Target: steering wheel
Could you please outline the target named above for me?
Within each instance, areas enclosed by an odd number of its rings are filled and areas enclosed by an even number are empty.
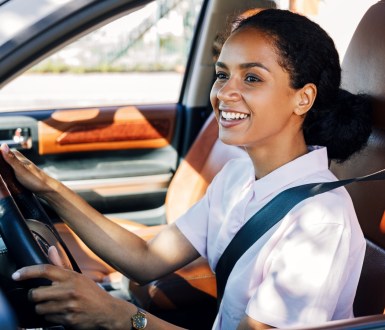
[[[18,182],[10,165],[5,161],[0,152],[0,286],[7,297],[16,314],[19,326],[23,328],[33,328],[53,326],[42,317],[36,314],[34,308],[34,304],[28,300],[28,291],[32,288],[44,285],[50,285],[50,281],[43,279],[37,279],[17,282],[12,280],[11,276],[13,272],[22,267],[26,266],[51,263],[48,257],[48,248],[55,245],[63,263],[67,268],[80,272],[79,268],[67,247],[60,237],[53,224],[37,197]]]

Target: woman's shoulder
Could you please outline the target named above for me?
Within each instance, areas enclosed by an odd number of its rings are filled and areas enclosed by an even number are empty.
[[[352,200],[345,187],[340,187],[309,198],[299,205],[298,211],[304,222],[311,226],[314,225],[326,225],[331,224],[340,225],[344,227],[349,226],[358,222],[354,207]]]
[[[344,226],[352,222],[356,222],[357,218],[351,197],[345,187],[343,186],[314,196],[306,199],[300,203],[292,210],[295,215],[303,219],[308,225],[317,224],[322,224],[331,223],[344,225]],[[302,184],[317,182],[328,182],[335,181],[338,179],[328,170],[316,176],[317,178],[306,179]]]

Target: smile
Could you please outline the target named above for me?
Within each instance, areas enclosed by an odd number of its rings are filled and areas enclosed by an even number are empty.
[[[245,119],[249,117],[249,115],[244,113],[234,112],[221,111],[221,117],[226,120],[234,120]]]

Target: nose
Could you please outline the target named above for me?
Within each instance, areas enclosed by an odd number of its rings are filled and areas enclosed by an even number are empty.
[[[240,99],[241,98],[241,94],[238,86],[236,78],[230,78],[224,82],[223,83],[220,87],[217,92],[217,98],[222,101],[236,101]]]

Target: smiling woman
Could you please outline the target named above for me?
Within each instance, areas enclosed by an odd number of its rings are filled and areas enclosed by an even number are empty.
[[[204,199],[175,223],[201,254],[207,258],[214,269],[224,248],[245,221],[283,189],[305,183],[335,180],[327,167],[329,157],[342,162],[364,146],[371,132],[371,110],[366,97],[354,95],[340,89],[341,72],[338,55],[332,40],[319,26],[302,16],[279,10],[264,10],[255,15],[240,20],[222,47],[216,66],[217,77],[211,92],[211,102],[219,124],[219,137],[224,143],[244,147],[250,158],[229,162],[213,181]],[[365,245],[350,198],[343,189],[301,203],[287,214],[278,225],[269,230],[238,261],[229,278],[214,328],[236,328],[239,323],[246,328],[281,327],[352,317],[352,306],[365,251]],[[240,284],[247,279],[245,286]]]
[[[216,64],[217,68],[217,79],[213,86],[211,94],[211,101],[218,120],[220,124],[219,137],[224,143],[243,146],[248,150],[258,146],[262,153],[262,143],[266,143],[271,148],[272,142],[284,149],[288,147],[285,143],[292,143],[294,131],[299,133],[302,122],[301,116],[292,116],[294,90],[290,86],[290,77],[280,65],[280,59],[272,45],[270,38],[262,34],[257,36],[254,29],[248,29],[238,32],[234,32],[225,43]],[[315,90],[309,86],[303,97],[310,97],[306,101],[310,107],[313,101]],[[302,149],[300,153],[306,153]]]
[[[333,43],[323,30],[304,17],[285,11],[264,8],[283,5],[285,1],[204,0],[200,17],[191,2],[156,0],[155,26],[145,25],[155,17],[123,20],[141,9],[155,8],[148,0],[129,0],[113,1],[83,0],[74,2],[40,20],[33,11],[24,14],[34,16],[35,23],[0,48],[0,86],[27,68],[33,68],[25,77],[54,69],[68,71],[69,64],[83,70],[87,65],[78,65],[75,55],[85,58],[90,70],[105,70],[99,73],[83,73],[90,78],[86,82],[78,72],[48,73],[43,78],[57,78],[43,87],[44,100],[58,100],[55,93],[66,93],[68,85],[75,89],[75,100],[84,100],[86,91],[91,91],[91,107],[79,108],[80,103],[58,110],[65,104],[29,106],[20,111],[0,113],[0,140],[10,142],[25,155],[2,144],[1,153],[14,170],[19,181],[42,199],[83,274],[63,268],[48,240],[32,228],[17,239],[5,229],[15,218],[0,217],[0,234],[12,265],[0,269],[5,272],[0,284],[17,313],[19,326],[36,327],[49,322],[70,328],[159,329],[262,329],[270,327],[312,327],[313,323],[350,318],[365,247],[364,231],[369,253],[374,253],[376,262],[364,263],[364,277],[371,285],[370,291],[359,283],[355,313],[362,315],[383,311],[383,257],[376,244],[385,240],[376,222],[383,215],[383,199],[366,197],[384,195],[384,184],[370,184],[352,194],[355,206],[344,188],[337,189],[299,203],[240,257],[229,277],[219,308],[215,310],[215,273],[219,259],[233,238],[255,213],[282,191],[302,184],[337,180],[329,168],[330,163],[349,168],[352,172],[342,172],[341,178],[358,176],[376,170],[384,164],[383,125],[375,127],[365,152],[351,158],[365,143],[370,133],[370,110],[366,98],[354,94],[363,89],[376,98],[376,118],[382,118],[383,72],[383,1],[373,9],[376,19],[369,18],[367,32],[350,52],[358,61],[346,67],[344,84],[352,94],[340,89],[340,65]],[[171,87],[169,74],[184,78],[182,87],[171,103],[141,105],[128,103],[118,93],[131,100],[141,96],[136,88],[143,82],[146,100],[166,94]],[[28,266],[15,272],[13,253],[25,257],[27,249],[20,247],[27,236],[31,238],[33,252],[43,252],[45,265]],[[213,41],[226,27],[227,17],[247,13],[229,27],[233,30],[214,62],[212,51]],[[64,51],[70,61],[53,65],[57,50],[79,39],[93,51]],[[150,29],[132,45],[117,32],[132,32],[133,21],[138,28]],[[118,68],[129,70],[173,68],[173,72],[163,72],[139,74],[106,72]],[[8,283],[23,286],[29,309],[22,307]],[[179,49],[190,59],[182,69],[178,64]],[[104,30],[102,25],[124,18],[113,31]],[[24,280],[36,277],[50,279],[54,286]],[[28,83],[22,93],[31,98],[36,86]],[[125,61],[123,54],[128,43],[133,52],[132,60]],[[192,29],[195,35],[190,48],[178,43],[192,35]],[[100,57],[113,61],[101,66],[95,65],[94,59]],[[187,155],[187,151],[203,122],[207,122]],[[32,66],[49,54],[54,56],[43,65]],[[111,92],[113,99],[107,103],[96,104]],[[120,78],[122,74],[134,77],[132,84]],[[151,67],[153,59],[162,61],[162,67]],[[130,296],[122,274],[129,278]],[[9,97],[10,109],[18,100]],[[362,231],[358,223],[355,208],[359,212]],[[379,39],[371,28],[377,24]],[[139,62],[147,63],[145,67],[134,67]],[[102,77],[100,85],[92,80]],[[29,311],[34,323],[25,316]]]
[[[337,52],[331,39],[319,26],[303,16],[282,10],[267,9],[241,20],[224,43],[216,65],[217,75],[210,97],[219,126],[219,138],[227,144],[244,148],[250,157],[236,159],[227,163],[214,179],[203,198],[173,224],[167,226],[153,239],[147,242],[104,217],[68,188],[36,167],[19,153],[14,153],[4,144],[1,149],[4,158],[13,168],[19,181],[49,203],[58,214],[95,253],[133,280],[144,283],[166,275],[202,256],[207,259],[210,266],[214,270],[225,248],[248,219],[276,195],[287,188],[315,182],[326,182],[337,180],[328,168],[328,149],[332,159],[343,161],[363,147],[371,132],[371,109],[365,97],[351,94],[340,89],[341,70]],[[353,317],[353,303],[365,252],[365,242],[350,197],[343,188],[302,201],[268,231],[240,258],[229,276],[213,329],[263,329],[271,327],[292,327]],[[24,267],[13,274],[12,278],[17,281],[42,277],[55,282],[51,287],[33,289],[29,297],[36,305],[36,311],[48,320],[78,328],[93,328],[111,325],[115,329],[125,328],[130,322],[135,329],[179,328],[135,307],[132,303],[115,299],[107,294],[86,277],[63,269],[53,265]],[[324,136],[332,133],[333,137],[323,140]],[[352,129],[356,135],[347,134]]]

